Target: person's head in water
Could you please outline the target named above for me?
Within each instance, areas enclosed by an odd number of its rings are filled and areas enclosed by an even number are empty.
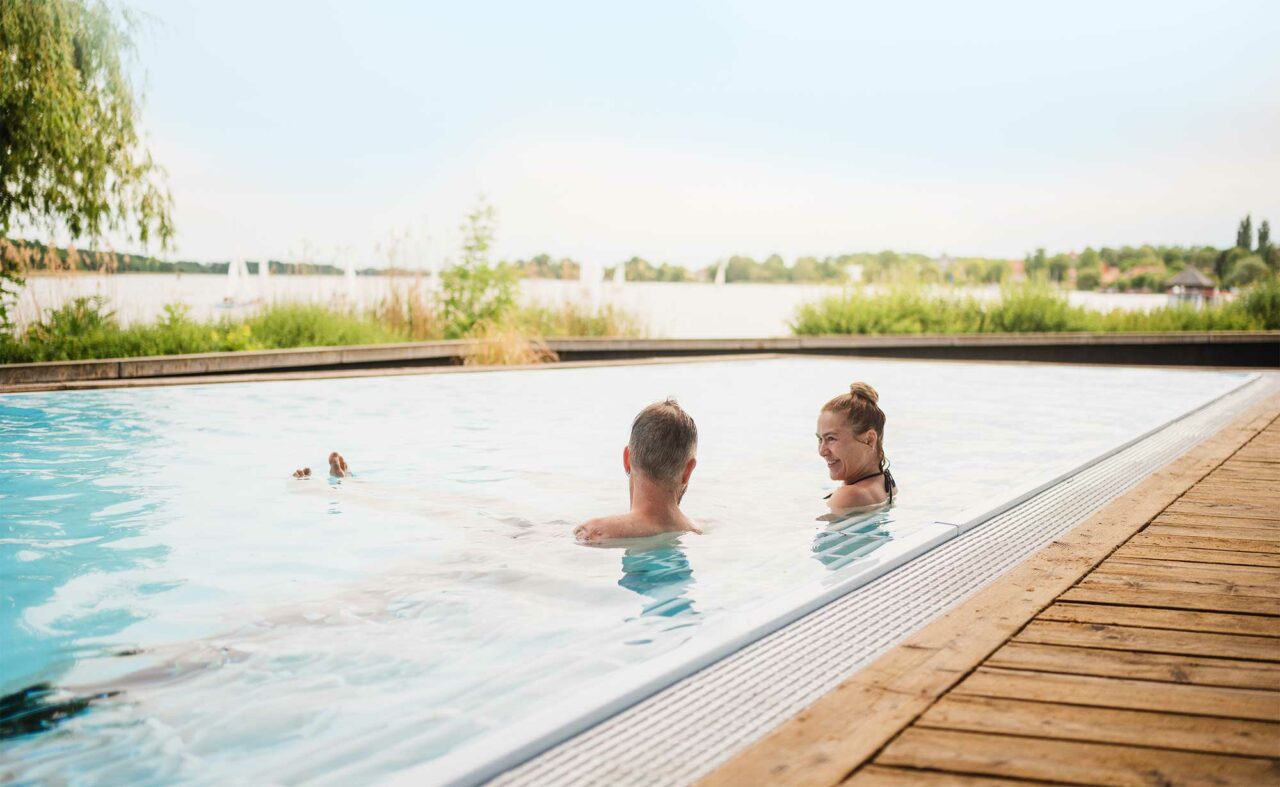
[[[703,532],[679,507],[696,463],[697,430],[693,420],[673,398],[645,407],[634,419],[629,440],[623,452],[623,465],[627,474],[630,507],[627,513],[596,518],[579,525],[573,533],[579,542],[596,543],[618,539],[643,538],[669,533]]]
[[[849,481],[870,474],[884,471],[887,466],[883,447],[885,415],[878,405],[878,395],[874,388],[864,382],[855,382],[850,387],[849,392],[836,396],[824,405],[819,415],[817,432],[819,453],[826,462],[831,480]]]
[[[672,397],[647,406],[634,419],[628,444],[624,450],[624,466],[628,474],[639,475],[658,486],[670,488],[675,494],[677,501],[681,499],[696,464],[697,430],[694,420]]]

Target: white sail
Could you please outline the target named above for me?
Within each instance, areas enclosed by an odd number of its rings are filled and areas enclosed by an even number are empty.
[[[237,259],[233,259],[228,262],[227,277],[227,291],[224,299],[228,302],[233,302],[237,300],[239,296],[242,283],[242,275],[241,262]]]
[[[616,286],[620,286],[625,283],[626,279],[625,274],[625,263],[619,263],[614,270],[612,282]]]
[[[271,299],[271,286],[269,265],[269,261],[265,260],[261,260],[258,264],[258,299],[263,302],[269,302]]]
[[[598,306],[600,301],[605,272],[603,267],[583,260],[580,264],[580,282],[585,296],[591,304]]]
[[[727,261],[725,260],[721,260],[718,265],[714,283],[717,285],[722,285],[726,283]]]
[[[357,275],[354,261],[350,261],[346,267],[344,276],[346,285],[346,292],[348,300],[353,303],[356,301],[357,291]]]

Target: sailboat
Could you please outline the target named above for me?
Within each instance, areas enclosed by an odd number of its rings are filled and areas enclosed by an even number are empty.
[[[727,260],[719,260],[714,282],[717,285],[721,285],[726,284]]]
[[[247,305],[251,302],[245,299],[245,289],[248,284],[249,276],[247,266],[243,259],[235,258],[228,262],[227,277],[227,288],[226,293],[219,307],[224,308],[235,308]]]
[[[625,271],[625,263],[619,263],[615,268],[613,274],[612,283],[616,286],[620,286],[624,284],[626,280]]]
[[[352,303],[356,303],[357,287],[357,275],[354,261],[350,261],[346,267],[344,275],[346,287],[346,293],[348,300]]]
[[[259,290],[259,300],[266,302],[270,300],[270,277],[270,261],[264,260],[259,262],[258,278]]]
[[[580,265],[580,275],[579,280],[586,295],[592,304],[598,305],[600,301],[604,271],[603,267],[584,261]]]

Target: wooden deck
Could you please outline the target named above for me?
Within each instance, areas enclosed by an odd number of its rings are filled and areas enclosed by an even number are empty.
[[[967,635],[979,640],[1032,594],[1033,573],[1010,578],[979,593],[980,597],[923,632],[711,775],[707,784],[951,785],[1053,783],[1136,785],[1213,784],[1280,785],[1280,425],[1273,400],[1252,431],[1197,472],[1175,469],[1173,477],[1187,479],[1158,513],[1114,545],[1019,620],[981,656],[962,665],[946,652],[960,650]],[[985,608],[995,622],[963,618]]]

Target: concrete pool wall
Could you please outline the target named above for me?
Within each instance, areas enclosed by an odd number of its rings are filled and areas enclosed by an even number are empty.
[[[743,339],[668,339],[576,338],[548,339],[545,344],[564,361],[628,360],[733,354],[812,354],[943,360],[1023,361],[1061,363],[1258,368],[1280,368],[1280,331],[1254,332],[1094,333],[866,336],[833,336]],[[338,373],[370,369],[393,370],[460,364],[480,343],[476,339],[380,345],[312,348],[0,365],[0,391],[110,386],[126,382],[167,378],[259,375],[286,372]]]

